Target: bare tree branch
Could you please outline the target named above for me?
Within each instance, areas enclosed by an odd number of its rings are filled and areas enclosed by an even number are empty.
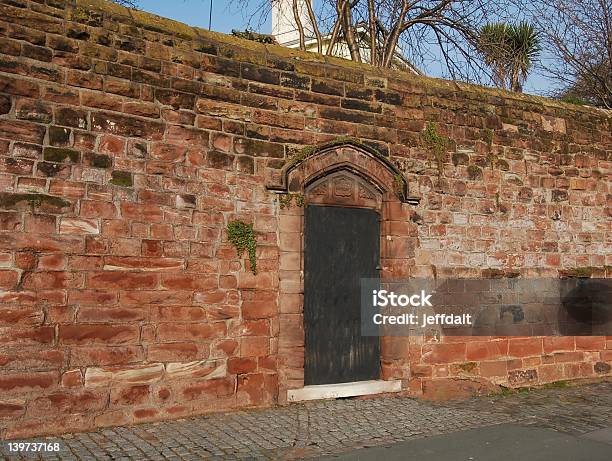
[[[524,6],[531,19],[538,25],[545,37],[546,54],[551,58],[542,64],[548,78],[558,85],[557,95],[580,99],[596,105],[612,108],[612,2],[608,0],[539,0]]]
[[[379,61],[378,56],[377,41],[378,43],[377,24],[376,20],[375,1],[373,0],[368,0],[368,15],[370,42],[370,63],[373,65],[377,65]]]
[[[361,62],[361,56],[355,36],[354,24],[352,19],[351,8],[348,2],[337,0],[338,10],[338,14],[341,19],[341,23],[345,39],[349,48],[352,60],[357,62]]]
[[[347,52],[354,61],[367,61],[376,66],[405,68],[407,63],[414,67],[431,65],[446,75],[468,81],[491,82],[490,70],[476,51],[475,41],[477,32],[484,23],[493,20],[504,20],[516,14],[516,10],[510,10],[509,2],[523,0],[299,0],[298,6],[302,6],[303,1],[308,11],[308,24],[302,19],[300,23],[294,21],[298,32],[303,31],[305,41],[316,38],[317,45],[316,50],[331,55]],[[259,11],[262,15],[270,9],[271,2],[277,2],[281,0],[230,0],[244,8],[248,4],[252,10],[254,1],[260,5]]]
[[[313,28],[313,31],[315,35],[317,43],[317,47],[318,53],[322,54],[322,36],[320,32],[314,11],[312,4],[312,0],[304,0],[306,5],[310,21]]]

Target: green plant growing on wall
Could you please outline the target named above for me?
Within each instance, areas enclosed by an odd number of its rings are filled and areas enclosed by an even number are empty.
[[[402,201],[406,199],[405,188],[405,180],[403,176],[399,173],[394,174],[393,183],[393,187],[396,194]]]
[[[443,173],[443,163],[445,154],[450,145],[450,140],[449,138],[438,133],[436,125],[432,122],[428,122],[426,128],[421,133],[421,138],[424,145],[433,156],[437,164],[440,177]]]
[[[273,35],[263,34],[257,33],[252,30],[246,29],[243,31],[232,29],[231,34],[236,37],[261,43],[268,44],[275,44],[276,41]]]
[[[295,202],[296,206],[300,207],[300,208],[304,207],[305,203],[305,198],[303,194],[296,194],[295,197]]]
[[[280,206],[281,209],[289,208],[293,199],[293,198],[292,194],[283,194],[278,196],[278,199]]]
[[[293,194],[290,193],[286,194],[279,195],[278,199],[281,209],[289,208],[294,200],[295,198],[295,205],[299,207],[303,207],[305,203],[305,198],[303,194]]]
[[[494,135],[494,130],[490,128],[485,129],[483,137],[487,144],[488,152],[487,156],[490,163],[491,169],[493,169],[498,159],[496,154],[494,153],[492,148]]]
[[[256,253],[257,243],[255,233],[252,224],[247,224],[241,221],[236,220],[228,223],[227,228],[228,240],[235,248],[239,257],[247,250],[252,274],[257,274],[256,261]]]
[[[494,133],[493,129],[489,128],[488,128],[486,129],[485,130],[484,137],[490,150],[491,146],[492,148]]]

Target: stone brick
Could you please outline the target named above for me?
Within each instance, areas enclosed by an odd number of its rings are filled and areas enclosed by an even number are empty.
[[[573,362],[578,362],[583,360],[584,356],[583,352],[561,352],[553,354],[554,363]]]
[[[484,341],[471,341],[466,344],[466,359],[472,361],[488,360],[495,359],[506,356],[508,353],[508,340]]]
[[[80,344],[85,345],[97,343],[100,344],[119,344],[134,343],[138,341],[139,337],[139,328],[134,325],[111,325],[89,324],[76,324],[74,325],[61,325],[59,328],[59,342],[65,344]]]
[[[164,129],[162,123],[151,121],[145,121],[141,119],[109,113],[100,112],[91,114],[91,122],[92,130],[103,132],[120,136],[135,137],[151,140],[161,140]]]
[[[256,371],[258,361],[254,358],[240,358],[236,357],[228,359],[228,372],[232,374],[240,374],[251,373]]]
[[[208,144],[209,135],[207,131],[191,128],[173,125],[169,125],[166,130],[166,140],[171,143],[180,144],[184,146],[190,146],[198,148],[209,145]]]
[[[0,309],[0,326],[32,326],[41,325],[44,320],[44,314],[42,309],[31,306],[12,307],[8,306],[2,306]],[[17,279],[15,279],[2,288],[9,290],[14,289]],[[3,276],[5,271],[0,271],[0,278]]]
[[[10,94],[29,97],[36,98],[40,95],[39,85],[36,83],[31,81],[5,75],[0,83],[0,92]]]
[[[16,120],[0,119],[0,138],[29,142],[37,144],[41,144],[45,135],[45,127],[31,122]]]
[[[0,404],[0,419],[5,418],[17,418],[23,415],[26,409],[25,402],[15,401],[11,402],[1,401]]]
[[[547,337],[543,338],[543,343],[544,353],[548,354],[553,352],[566,351],[573,351],[575,348],[575,337],[554,337]]]
[[[0,389],[3,393],[3,395],[38,391],[51,388],[58,383],[58,372],[23,372],[21,373],[9,373],[0,375]]]
[[[130,307],[131,308],[113,307],[108,308],[104,307],[81,307],[78,312],[77,319],[80,322],[103,322],[108,324],[113,323],[138,322],[148,319],[148,313],[144,308]]]
[[[87,286],[90,288],[139,289],[156,288],[158,280],[156,274],[133,272],[113,271],[109,272],[89,273],[87,277]]]
[[[72,218],[62,218],[60,222],[60,233],[65,234],[98,234],[100,233],[98,220],[94,219]]]
[[[5,349],[4,352],[0,352],[0,368],[6,372],[6,370],[29,370],[33,369],[46,370],[51,370],[61,368],[65,361],[65,355],[63,351],[56,349],[42,350],[25,348],[25,346],[20,346],[19,349]]]
[[[205,361],[169,363],[165,364],[166,376],[170,378],[210,379],[221,378],[227,374],[227,365],[225,361]]]
[[[530,369],[526,370],[513,370],[508,373],[508,379],[510,384],[514,386],[521,386],[533,384],[537,383],[538,377],[538,372],[534,369]]]
[[[77,109],[70,107],[59,107],[54,110],[55,122],[58,125],[60,125],[77,128],[84,129],[88,127],[87,116],[87,112]]]
[[[151,389],[149,385],[143,384],[145,385],[138,385],[116,388],[111,390],[110,402],[112,406],[136,406],[148,403],[150,399]]]
[[[543,365],[538,368],[538,378],[541,383],[552,382],[562,380],[564,377],[563,369],[562,365],[555,365],[551,364],[549,365]]]
[[[582,336],[575,337],[576,350],[581,350],[586,351],[590,350],[595,351],[604,350],[606,344],[605,337],[599,336],[586,337]]]
[[[512,357],[522,357],[537,356],[542,355],[543,351],[543,340],[540,338],[526,338],[524,339],[510,339],[508,346],[508,355]]]
[[[174,290],[203,290],[217,288],[218,286],[218,278],[215,276],[201,277],[203,276],[195,277],[191,275],[163,275],[162,277],[161,284],[164,288]]]
[[[70,366],[98,366],[121,365],[132,363],[136,363],[144,360],[144,354],[141,346],[120,346],[105,344],[100,346],[88,347],[71,347]]]
[[[82,286],[82,276],[81,274],[64,271],[50,271],[46,272],[38,272],[28,273],[24,275],[21,282],[23,287],[29,289],[48,289],[71,288],[77,288]]]
[[[26,345],[43,344],[50,344],[54,342],[55,336],[55,331],[53,327],[44,326],[42,327],[29,327],[26,329],[22,329],[12,326],[8,328],[4,328],[0,327],[0,344],[5,345],[14,345],[18,344],[22,346]]]
[[[150,345],[147,349],[147,357],[149,361],[156,362],[173,362],[182,361],[180,362],[191,361],[201,356],[201,355],[196,344],[192,343],[168,343],[166,344],[158,344]]]
[[[160,380],[164,370],[163,364],[157,364],[153,364],[117,367],[96,368],[92,367],[86,369],[85,376],[85,387],[106,386],[114,384],[119,384],[152,383]]]
[[[83,377],[80,369],[74,369],[76,370],[71,370],[64,372],[61,376],[61,385],[64,387],[80,387],[83,383]]]
[[[480,368],[480,375],[484,377],[507,377],[507,365],[505,361],[501,360],[499,361],[484,361],[479,364]]]
[[[426,363],[446,363],[462,361],[466,361],[466,344],[459,344],[450,343],[448,344],[432,344],[423,346],[423,361]]]
[[[0,230],[5,231],[18,231],[22,226],[22,216],[20,213],[10,212],[0,212]]]
[[[178,385],[176,390],[179,395],[181,395],[183,400],[188,401],[210,397],[216,397],[230,395],[234,390],[234,380],[229,378],[219,378],[217,379],[207,380],[200,382],[190,382],[188,381]]]
[[[253,319],[270,318],[276,315],[278,311],[276,300],[268,300],[258,301],[255,300],[251,301],[244,301],[242,305],[242,311],[244,319]]]
[[[269,347],[269,337],[245,337],[240,339],[240,357],[246,357],[267,356],[270,350]]]
[[[16,103],[15,114],[18,119],[27,120],[40,123],[49,123],[52,119],[53,116],[51,107],[39,100],[17,99]]]
[[[160,323],[158,326],[158,336],[161,341],[181,341],[192,340],[207,341],[223,337],[226,332],[226,325],[222,322],[217,322],[212,324],[200,323],[177,324],[173,323]]]

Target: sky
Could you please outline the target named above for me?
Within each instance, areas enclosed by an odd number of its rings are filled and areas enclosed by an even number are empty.
[[[182,22],[192,26],[208,28],[210,8],[212,1],[212,30],[225,33],[231,33],[232,29],[243,30],[248,27],[260,33],[271,33],[271,22],[269,17],[262,23],[258,20],[249,24],[249,20],[254,16],[259,19],[261,16],[256,9],[261,0],[250,0],[247,8],[241,9],[227,0],[138,0],[139,9]],[[548,83],[545,77],[534,71],[530,75],[525,85],[524,92],[534,94],[546,94],[548,89]],[[425,70],[426,75],[437,77],[442,76],[437,65]]]

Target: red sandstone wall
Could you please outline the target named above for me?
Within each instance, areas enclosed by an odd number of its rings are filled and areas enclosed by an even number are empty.
[[[0,1],[0,438],[168,418],[249,405],[270,405],[278,400],[279,274],[278,204],[264,186],[292,152],[345,135],[357,137],[392,158],[408,179],[411,194],[422,197],[419,207],[404,204],[393,212],[392,246],[397,257],[385,270],[397,277],[442,275],[477,276],[520,272],[526,276],[555,276],[575,269],[604,276],[612,263],[610,190],[611,120],[609,113],[463,85],[378,71],[337,60],[236,40],[145,15],[95,1]],[[448,395],[449,377],[467,378],[466,383],[528,385],[570,378],[610,375],[612,338],[452,339],[437,343],[425,338],[386,338],[386,377],[402,378],[414,395]],[[226,242],[224,226],[235,217],[254,223],[259,238],[257,277]],[[420,138],[428,120],[453,141],[440,170]],[[298,292],[286,302],[300,302]]]

